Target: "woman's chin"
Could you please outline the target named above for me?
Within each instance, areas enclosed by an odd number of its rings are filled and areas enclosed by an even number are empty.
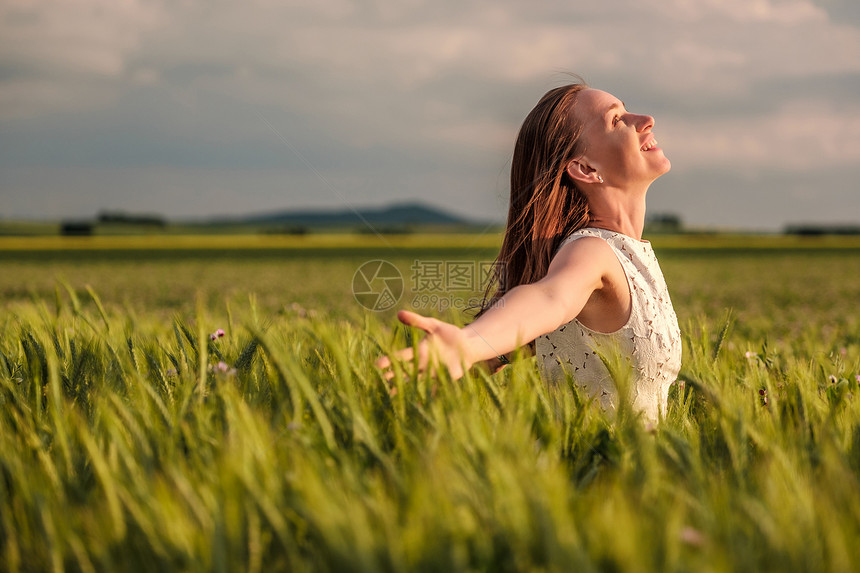
[[[670,171],[671,167],[671,163],[667,159],[661,167],[660,169],[655,171],[653,176],[650,183],[652,183],[663,175]]]

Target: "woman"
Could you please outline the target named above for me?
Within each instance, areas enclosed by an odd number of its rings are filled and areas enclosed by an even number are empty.
[[[511,171],[511,200],[505,237],[497,262],[497,271],[476,321],[462,328],[408,311],[397,313],[403,323],[423,329],[428,335],[418,344],[419,368],[425,368],[432,352],[456,379],[477,362],[494,360],[532,340],[541,372],[547,381],[563,379],[568,374],[607,410],[615,410],[619,394],[601,356],[618,350],[631,362],[630,395],[634,408],[655,421],[665,409],[668,388],[679,372],[681,357],[680,332],[660,268],[649,243],[641,240],[644,223],[646,193],[651,183],[671,168],[653,136],[654,118],[629,112],[615,96],[582,84],[573,84],[548,91],[525,119],[516,142]],[[384,357],[376,362],[390,379],[390,358]],[[397,358],[411,361],[414,351],[410,348],[395,353]]]

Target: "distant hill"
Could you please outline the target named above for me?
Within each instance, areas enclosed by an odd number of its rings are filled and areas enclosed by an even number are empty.
[[[359,225],[365,222],[373,224],[390,225],[409,225],[414,224],[429,225],[468,225],[486,223],[482,221],[466,219],[420,203],[405,203],[376,208],[327,210],[323,209],[294,210],[253,215],[243,217],[219,218],[210,221],[214,223],[269,225],[338,226],[351,225]]]

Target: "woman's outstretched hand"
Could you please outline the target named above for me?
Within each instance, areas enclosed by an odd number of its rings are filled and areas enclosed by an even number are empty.
[[[431,356],[435,356],[439,365],[445,366],[453,379],[460,379],[464,374],[464,368],[468,369],[472,364],[468,354],[468,343],[462,329],[452,324],[436,319],[401,309],[396,316],[402,323],[419,328],[428,334],[417,345],[419,371],[423,371],[431,366],[431,374],[436,375],[433,364],[430,364]],[[376,366],[382,369],[384,377],[389,380],[395,375],[391,367],[393,359],[403,361],[411,361],[414,357],[414,349],[410,347],[396,352],[390,357],[385,355],[376,361]]]

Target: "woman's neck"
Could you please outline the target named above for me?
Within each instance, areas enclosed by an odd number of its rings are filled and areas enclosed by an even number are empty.
[[[590,219],[589,226],[601,228],[618,232],[641,241],[644,226],[645,214],[645,192],[637,193],[626,193],[616,189],[604,188],[599,192],[591,194],[587,197],[589,205]]]

